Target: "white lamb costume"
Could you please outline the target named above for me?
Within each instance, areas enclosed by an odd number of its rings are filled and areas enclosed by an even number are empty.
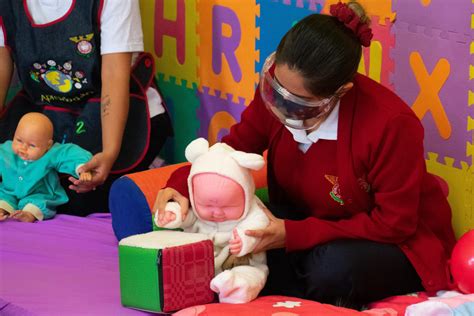
[[[217,143],[209,148],[208,141],[203,138],[199,138],[190,143],[187,147],[185,153],[187,160],[192,162],[188,183],[191,208],[183,222],[179,204],[171,201],[167,205],[166,210],[175,213],[176,219],[164,226],[167,228],[183,228],[185,232],[206,233],[214,243],[215,266],[216,274],[211,283],[211,289],[219,295],[219,301],[227,303],[245,303],[254,299],[264,286],[268,275],[268,270],[265,253],[251,254],[259,239],[245,235],[245,230],[253,230],[262,229],[268,226],[269,222],[268,218],[257,202],[259,198],[254,195],[255,186],[250,169],[257,170],[263,167],[265,163],[263,157],[260,155],[238,151],[223,143]],[[245,197],[244,212],[238,220],[230,220],[223,222],[212,222],[201,219],[195,211],[192,186],[192,178],[196,175],[203,173],[214,173],[234,180],[242,187]],[[241,257],[249,254],[249,264],[237,266],[223,272],[222,266],[225,260],[230,256],[229,244],[235,227],[242,241],[242,249],[236,257]],[[158,217],[155,217],[155,221],[158,225]]]

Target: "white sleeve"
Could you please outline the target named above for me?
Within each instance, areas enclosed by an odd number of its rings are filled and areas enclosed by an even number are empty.
[[[101,55],[112,53],[129,52],[140,52],[144,50],[143,37],[139,4],[139,0],[104,0],[104,4],[101,16]]]
[[[237,225],[236,230],[242,241],[242,247],[241,251],[236,255],[239,257],[245,255],[252,252],[257,244],[260,240],[260,238],[245,235],[245,230],[257,230],[266,228],[270,223],[269,219],[266,214],[255,201],[251,204],[248,214],[245,219],[244,219]],[[258,198],[255,196],[255,200]]]

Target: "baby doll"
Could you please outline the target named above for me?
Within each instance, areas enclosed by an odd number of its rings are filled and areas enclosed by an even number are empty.
[[[160,219],[157,215],[154,220],[158,227],[171,228],[182,228],[187,232],[205,233],[213,240],[214,245],[215,267],[216,274],[210,285],[212,290],[219,294],[219,302],[232,303],[246,303],[256,298],[266,282],[268,271],[265,253],[251,254],[259,240],[254,237],[246,236],[245,231],[265,228],[270,222],[260,206],[260,202],[254,193],[255,187],[251,173],[249,169],[257,170],[263,167],[265,162],[262,156],[238,151],[223,143],[218,143],[209,148],[207,140],[200,138],[187,145],[185,156],[192,164],[188,182],[191,208],[186,217],[182,218],[179,204],[175,202],[168,202],[164,215]]]
[[[22,117],[18,124],[12,141],[8,141],[0,145],[0,221],[10,217],[25,222],[32,222],[50,218],[54,216],[56,207],[67,202],[68,198],[59,181],[58,172],[78,176],[83,181],[89,181],[93,178],[89,172],[79,174],[78,170],[81,165],[89,161],[92,157],[91,153],[73,144],[53,144],[53,126],[50,120],[44,115],[40,113],[28,113]]]

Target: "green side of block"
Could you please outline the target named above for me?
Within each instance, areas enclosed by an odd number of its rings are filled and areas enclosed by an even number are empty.
[[[150,311],[160,312],[162,309],[160,299],[159,277],[157,263],[158,249],[145,249],[136,247],[124,246],[119,246],[120,285],[121,293],[121,301],[123,306],[135,308]]]

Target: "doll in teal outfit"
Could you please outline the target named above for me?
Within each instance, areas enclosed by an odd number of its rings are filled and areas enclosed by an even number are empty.
[[[49,118],[40,113],[28,113],[21,118],[16,129],[13,141],[8,141],[0,145],[0,221],[10,218],[25,222],[47,219],[54,217],[56,207],[67,202],[68,198],[60,183],[58,173],[64,173],[78,177],[80,181],[85,182],[91,181],[92,177],[90,172],[80,172],[80,167],[92,158],[91,153],[74,144],[65,144],[53,143],[53,126]]]

